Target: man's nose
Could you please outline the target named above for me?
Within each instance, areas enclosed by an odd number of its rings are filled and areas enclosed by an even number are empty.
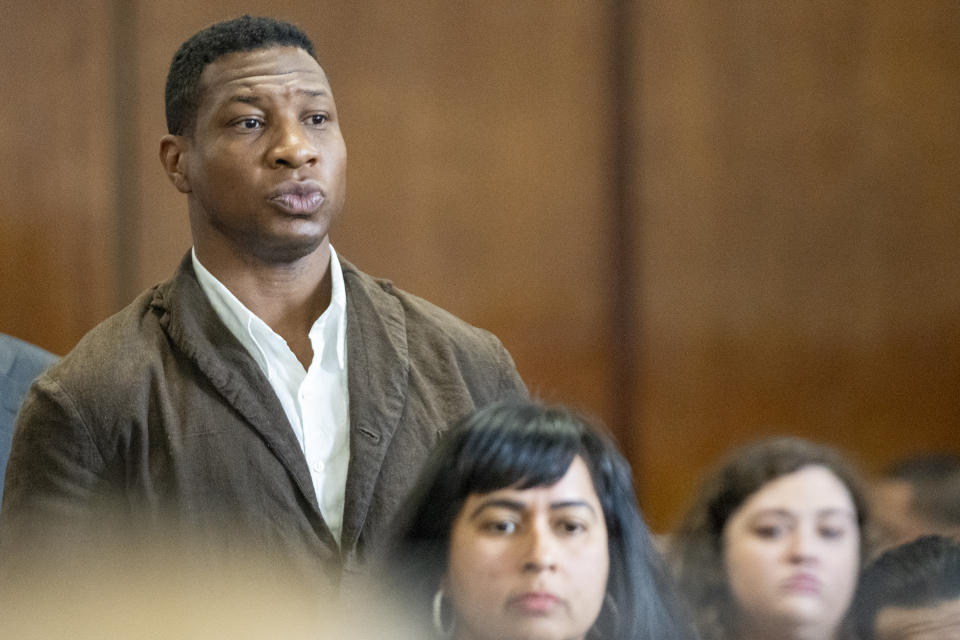
[[[524,571],[554,571],[557,567],[559,550],[554,532],[548,526],[541,525],[531,527],[527,535],[527,543],[523,566]]]
[[[286,167],[295,168],[316,163],[319,157],[318,148],[303,125],[298,122],[282,122],[277,125],[275,132],[275,137],[268,152],[268,161],[271,167],[276,168]]]

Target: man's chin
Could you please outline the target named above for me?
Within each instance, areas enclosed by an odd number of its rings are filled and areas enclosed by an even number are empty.
[[[277,266],[294,264],[312,256],[322,247],[326,246],[326,237],[304,237],[279,239],[272,243],[261,242],[249,253],[252,260],[264,264],[272,264]]]

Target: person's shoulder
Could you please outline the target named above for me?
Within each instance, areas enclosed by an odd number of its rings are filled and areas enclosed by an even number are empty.
[[[32,382],[46,369],[57,360],[57,356],[35,345],[5,334],[0,334],[0,412],[16,413]],[[5,428],[0,425],[0,432]]]
[[[56,360],[57,356],[38,346],[6,334],[0,334],[0,375],[5,376],[19,375],[20,372],[33,378]]]
[[[476,398],[488,401],[508,395],[526,396],[526,389],[511,356],[499,338],[489,331],[472,325],[433,303],[395,286],[391,281],[368,275],[342,260],[349,307],[357,311],[357,317],[348,320],[348,328],[355,320],[403,342],[407,365],[429,378],[447,379],[453,374],[465,380]]]
[[[142,372],[154,360],[168,341],[161,328],[158,315],[153,308],[152,302],[160,285],[156,285],[139,294],[132,302],[94,327],[80,339],[73,349],[47,371],[46,375],[65,387],[93,387],[108,389],[143,379]]]
[[[440,340],[454,344],[482,345],[488,347],[503,348],[499,340],[492,332],[473,325],[439,306],[417,295],[398,287],[390,280],[372,276],[341,259],[348,295],[363,294],[374,306],[385,310],[398,305],[402,313],[408,338],[412,340]]]

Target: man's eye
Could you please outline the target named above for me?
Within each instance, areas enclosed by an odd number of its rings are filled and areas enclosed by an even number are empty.
[[[322,125],[326,123],[328,119],[326,115],[322,114],[314,114],[308,117],[308,121],[311,125],[318,126]]]
[[[233,125],[241,129],[248,130],[253,130],[261,128],[263,125],[261,121],[255,118],[245,118],[235,122]]]

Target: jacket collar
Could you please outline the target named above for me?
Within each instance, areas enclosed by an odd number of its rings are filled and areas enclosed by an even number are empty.
[[[350,394],[350,460],[347,478],[343,526],[341,534],[342,549],[349,554],[356,548],[363,525],[372,503],[383,460],[401,419],[407,396],[409,365],[406,322],[402,305],[392,291],[391,283],[373,279],[341,257],[347,296],[347,322],[348,382]]]
[[[405,317],[401,304],[391,292],[391,285],[369,277],[341,257],[347,301],[347,347],[350,429],[350,459],[346,483],[341,548],[346,553],[353,553],[372,502],[382,462],[401,418],[407,392],[409,366]],[[188,251],[171,280],[156,288],[150,305],[159,313],[161,325],[177,348],[194,362],[199,370],[261,436],[268,447],[288,471],[311,509],[312,520],[326,543],[335,548],[336,544],[321,515],[306,461],[282,407],[269,382],[247,351],[218,318],[197,281]]]
[[[157,287],[150,304],[158,312],[161,325],[176,347],[196,364],[199,371],[260,435],[268,448],[286,469],[311,508],[311,519],[325,543],[335,548],[335,540],[323,521],[305,458],[280,402],[263,372],[243,346],[221,321],[200,287],[188,252],[171,280]]]

